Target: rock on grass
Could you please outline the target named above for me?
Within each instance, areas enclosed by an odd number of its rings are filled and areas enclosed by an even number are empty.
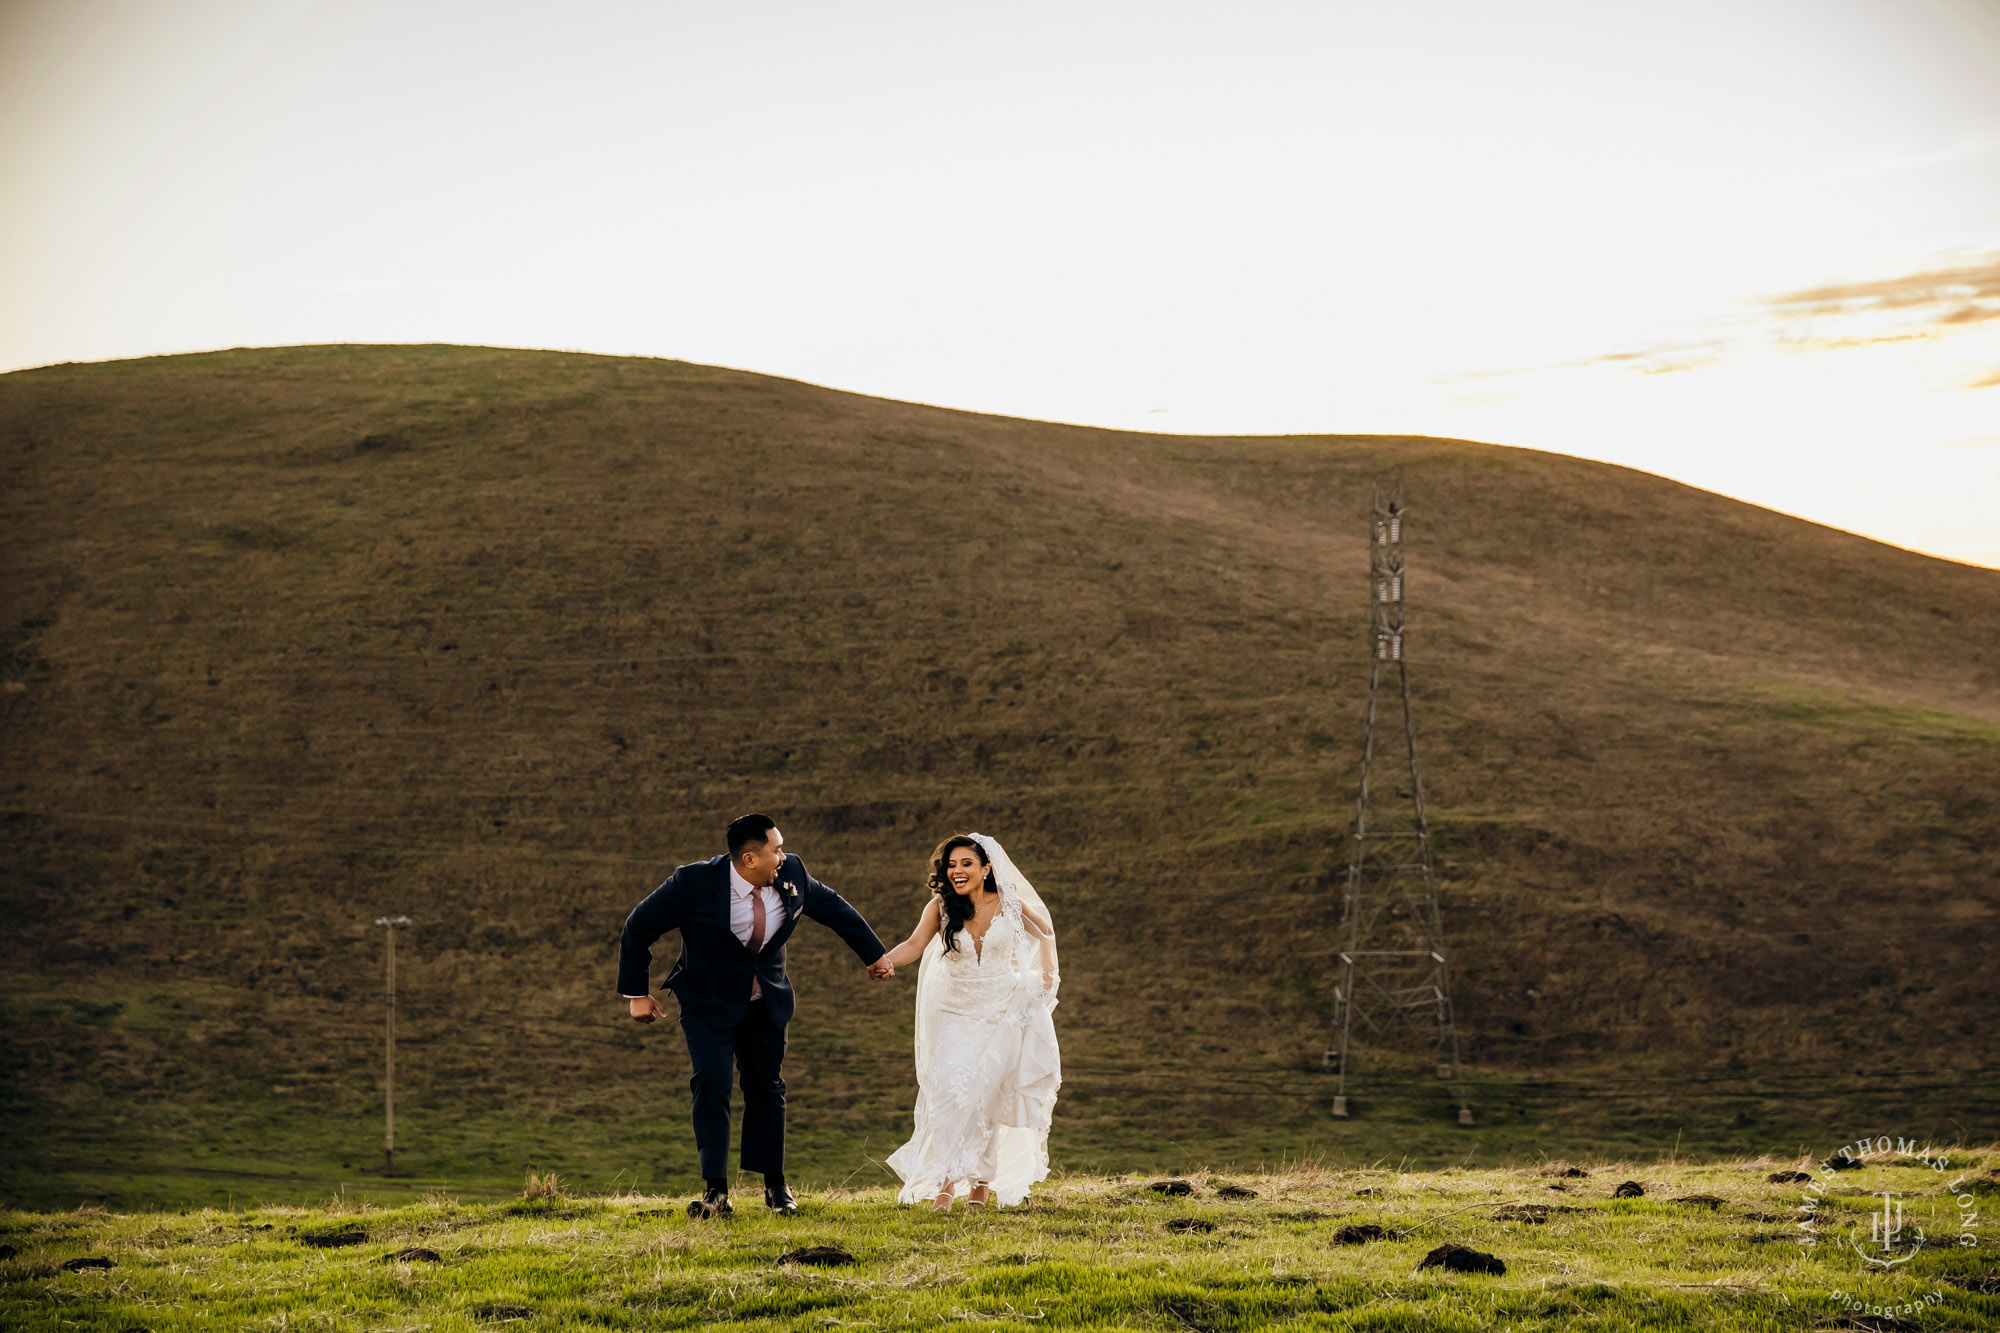
[[[1387,1233],[1382,1226],[1375,1224],[1350,1224],[1342,1227],[1333,1233],[1332,1244],[1347,1245],[1361,1244],[1386,1238]]]
[[[1200,1218],[1178,1218],[1167,1223],[1168,1230],[1179,1233],[1202,1233],[1213,1232],[1217,1225],[1212,1221]]]
[[[1155,1193],[1170,1197],[1184,1197],[1192,1195],[1195,1191],[1193,1184],[1184,1180],[1160,1180],[1149,1183],[1146,1188]]]
[[[1613,1198],[1630,1198],[1643,1197],[1645,1193],[1643,1186],[1638,1182],[1629,1180],[1617,1186],[1613,1192]]]
[[[858,1262],[852,1254],[837,1246],[810,1246],[789,1251],[779,1257],[778,1264],[795,1263],[827,1267],[850,1265]]]
[[[350,1246],[362,1243],[366,1238],[366,1233],[358,1229],[344,1229],[336,1231],[300,1234],[297,1238],[301,1244],[322,1248],[337,1248]]]
[[[424,1247],[411,1247],[383,1256],[388,1261],[413,1262],[442,1262],[441,1256],[435,1251]]]
[[[1792,1170],[1772,1173],[1767,1178],[1767,1183],[1803,1183],[1810,1182],[1812,1178],[1810,1174],[1802,1171]]]
[[[89,1269],[109,1269],[115,1266],[114,1261],[106,1257],[98,1256],[88,1256],[69,1260],[60,1265],[62,1270],[74,1272]]]
[[[1258,1191],[1233,1184],[1227,1184],[1218,1188],[1216,1192],[1219,1197],[1234,1200],[1253,1199],[1258,1197]]]
[[[1496,1256],[1460,1245],[1447,1243],[1432,1250],[1418,1265],[1419,1270],[1436,1267],[1458,1272],[1504,1275],[1506,1268],[1504,1261]]]

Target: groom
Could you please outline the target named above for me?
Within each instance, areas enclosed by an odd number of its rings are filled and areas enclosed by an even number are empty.
[[[651,946],[666,931],[680,929],[682,952],[662,985],[676,995],[692,1068],[693,1123],[705,1191],[687,1210],[695,1218],[730,1214],[727,1171],[732,1063],[740,1070],[744,1107],[740,1167],[764,1175],[766,1205],[785,1216],[798,1208],[783,1174],[785,1085],[779,1073],[795,1001],[785,969],[785,944],[802,914],[839,933],[878,980],[893,973],[881,942],[854,907],[806,872],[799,857],[783,852],[783,839],[771,816],[759,813],[739,817],[727,827],[727,855],[681,866],[630,913],[622,931],[618,986],[635,1021],[649,1024],[666,1013],[649,992]]]

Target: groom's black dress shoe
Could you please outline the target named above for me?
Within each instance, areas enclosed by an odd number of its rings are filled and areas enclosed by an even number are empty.
[[[696,1219],[731,1216],[733,1212],[727,1191],[708,1189],[700,1199],[691,1200],[687,1207],[688,1217]]]
[[[767,1206],[772,1210],[782,1216],[795,1216],[798,1211],[798,1202],[787,1185],[766,1185],[765,1198]]]

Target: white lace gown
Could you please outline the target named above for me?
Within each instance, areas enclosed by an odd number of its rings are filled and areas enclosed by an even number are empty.
[[[1030,955],[1017,909],[996,914],[983,942],[961,929],[953,952],[943,952],[941,934],[927,945],[918,993],[917,1076],[919,1085],[913,1136],[886,1160],[905,1183],[898,1197],[905,1203],[930,1199],[948,1182],[955,1194],[965,1194],[976,1180],[988,1182],[998,1205],[1017,1205],[1048,1173],[1047,1134],[1061,1077],[1059,1052],[1048,998],[1034,969],[1021,966]]]

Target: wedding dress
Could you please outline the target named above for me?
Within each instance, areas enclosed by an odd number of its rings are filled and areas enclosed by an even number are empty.
[[[948,1183],[954,1194],[967,1194],[974,1182],[986,1182],[999,1206],[1017,1205],[1048,1172],[1047,1135],[1061,1077],[1059,1051],[1052,1020],[1059,980],[1053,923],[1039,897],[993,838],[972,834],[988,857],[1001,902],[982,942],[961,928],[951,953],[944,952],[942,929],[924,947],[917,986],[915,1057],[918,1086],[912,1137],[886,1160],[904,1182],[898,1199],[909,1204],[932,1198]]]

